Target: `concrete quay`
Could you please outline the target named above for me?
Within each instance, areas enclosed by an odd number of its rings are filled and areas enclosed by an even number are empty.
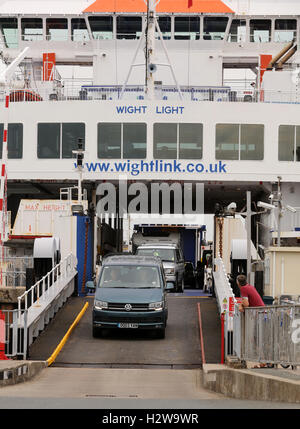
[[[279,368],[255,368],[249,364],[246,368],[238,368],[232,367],[232,363],[227,364],[203,364],[202,371],[200,368],[200,384],[202,389],[224,395],[225,397],[243,400],[267,401],[287,403],[300,404],[300,369],[295,370]],[[0,388],[9,385],[26,382],[32,379],[43,371],[48,365],[46,361],[8,360],[0,361]],[[72,370],[76,371],[76,367]]]
[[[222,394],[227,397],[238,399],[251,400],[268,401],[288,403],[300,403],[300,370],[284,369],[280,367],[276,368],[254,368],[255,364],[247,363],[246,368],[233,368],[231,363],[227,364],[203,364],[203,387],[212,391]]]
[[[41,361],[14,360],[13,360],[0,360],[0,387],[24,382],[30,380],[42,370],[48,366],[47,362]]]

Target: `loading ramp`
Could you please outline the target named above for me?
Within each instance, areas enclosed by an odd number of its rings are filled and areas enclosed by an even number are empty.
[[[201,348],[198,306],[200,303],[204,352],[206,363],[220,363],[220,331],[220,319],[215,298],[210,296],[192,295],[187,292],[183,294],[168,294],[169,316],[165,339],[157,339],[155,335],[150,332],[136,331],[110,331],[102,338],[92,338],[92,313],[93,297],[71,297],[29,349],[29,360],[47,360],[59,343],[85,303],[89,302],[88,309],[74,330],[52,366],[81,367],[138,368],[184,368],[189,369],[202,367],[203,355]]]

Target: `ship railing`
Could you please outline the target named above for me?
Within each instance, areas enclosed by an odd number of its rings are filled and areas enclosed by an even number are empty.
[[[27,271],[28,268],[33,268],[33,258],[29,256],[16,257],[14,256],[3,256],[0,265],[0,282],[2,288],[9,287],[23,287],[26,285]]]
[[[68,81],[66,84],[63,80],[61,85],[51,88],[47,85],[39,84],[36,88],[32,89],[27,88],[10,90],[10,101],[14,102],[69,101],[73,100],[86,101],[125,100],[138,101],[147,99],[146,89],[144,85],[128,85],[123,92],[123,85],[92,85],[77,81]],[[206,102],[224,102],[265,103],[300,104],[300,91],[258,90],[232,87],[228,86],[223,87],[213,86],[208,87],[194,86],[180,86],[180,95],[177,87],[169,85],[156,85],[154,91],[154,99],[169,102],[179,101]],[[4,102],[5,90],[0,90],[0,103]]]
[[[70,296],[74,293],[75,287],[75,277],[77,273],[77,258],[72,254],[70,254],[66,257],[48,273],[23,294],[18,297],[18,325],[27,337],[27,346],[29,347],[35,339],[45,328],[49,322],[63,305]],[[26,321],[24,318],[26,314]]]
[[[26,285],[26,275],[27,269],[33,267],[33,259],[31,256],[27,256],[23,252],[17,253],[18,251],[12,247],[1,246],[0,251],[0,284],[1,288],[10,287],[21,287]],[[7,212],[7,217],[9,221],[6,225],[6,236],[8,237],[10,233],[10,219],[11,212]]]
[[[22,306],[26,310],[34,306],[41,306],[41,303],[48,301],[54,298],[60,290],[63,283],[71,277],[74,277],[76,273],[76,269],[77,261],[73,254],[71,254],[66,257],[50,271],[44,276],[22,295],[18,297],[18,305],[19,315],[20,317]]]
[[[234,299],[235,297],[228,277],[224,263],[219,254],[218,257],[214,259],[214,264],[215,268],[213,273],[214,281],[214,289],[217,300],[218,307],[220,315],[227,311],[229,305],[230,299]]]
[[[19,359],[26,360],[27,352],[27,321],[28,311],[22,309],[21,312],[23,323],[22,328],[20,327],[19,322],[19,313],[18,309],[10,310],[6,310],[2,309],[0,312],[1,316],[1,326],[0,328],[2,340],[0,341],[4,343],[4,352],[5,356],[9,359]]]

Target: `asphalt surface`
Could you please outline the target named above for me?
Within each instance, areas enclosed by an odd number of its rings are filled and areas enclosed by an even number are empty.
[[[215,298],[178,294],[172,294],[168,295],[169,316],[165,339],[157,339],[153,332],[116,330],[107,332],[106,336],[99,338],[92,338],[92,313],[93,297],[71,297],[60,311],[48,325],[42,334],[33,343],[29,351],[29,360],[47,360],[50,356],[84,305],[88,301],[89,307],[55,361],[54,366],[90,366],[144,368],[142,367],[165,368],[198,368],[202,365],[198,313],[198,303],[200,303],[204,342],[205,354],[207,363],[220,363],[220,327]]]

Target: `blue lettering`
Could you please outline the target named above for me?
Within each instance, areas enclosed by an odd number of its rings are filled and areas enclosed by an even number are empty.
[[[176,160],[174,160],[173,163],[174,172],[181,172],[181,163],[177,163],[179,162]]]
[[[156,106],[156,108],[155,112],[158,114],[183,114],[184,107],[182,106],[161,106],[163,107]]]
[[[227,173],[226,168],[226,164],[223,164],[222,161],[219,161],[219,170],[220,174],[222,172]]]
[[[116,172],[124,172],[126,168],[126,164],[125,164],[121,162],[117,163],[116,162],[114,163]]]
[[[125,113],[125,108],[126,110],[125,106],[116,106],[117,112],[118,114],[123,113]]]
[[[138,113],[142,114],[141,113],[145,114],[146,112],[147,106],[116,106],[117,113],[120,114],[127,113],[129,114]]]

